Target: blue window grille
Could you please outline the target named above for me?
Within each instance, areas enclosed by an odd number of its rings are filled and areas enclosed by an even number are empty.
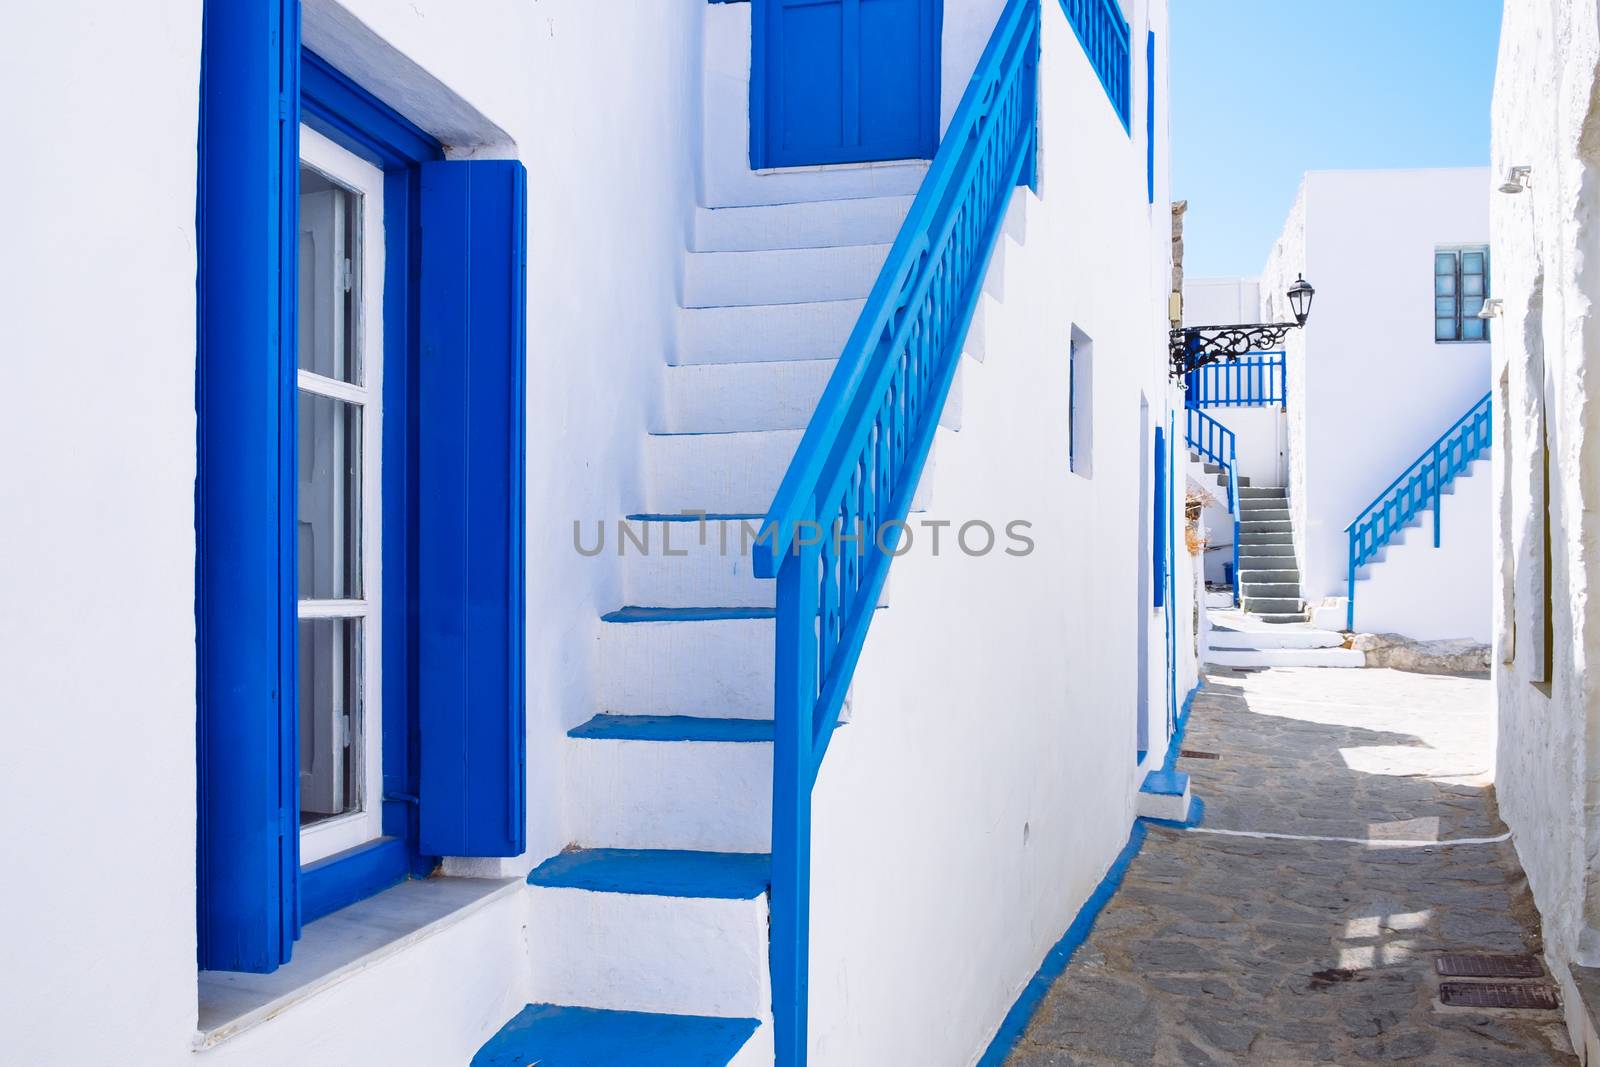
[[[1479,246],[1456,249],[1436,250],[1434,263],[1435,333],[1436,342],[1480,342],[1489,340],[1489,320],[1477,318],[1489,294],[1488,248]]]
[[[1131,46],[1130,27],[1116,0],[1060,0],[1063,10],[1125,130],[1131,133]]]
[[[1156,80],[1155,71],[1156,39],[1154,31],[1148,31],[1147,35],[1145,64],[1146,76],[1146,130],[1147,150],[1146,154],[1147,172],[1147,203],[1153,204],[1155,200],[1155,100]]]

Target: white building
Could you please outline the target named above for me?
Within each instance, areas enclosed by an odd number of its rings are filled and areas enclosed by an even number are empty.
[[[1256,486],[1284,486],[1288,521],[1263,532],[1292,545],[1299,599],[1309,608],[1339,598],[1312,619],[1322,625],[1415,638],[1489,640],[1490,552],[1488,358],[1493,325],[1477,316],[1488,294],[1490,256],[1484,168],[1309,172],[1259,278],[1188,280],[1185,286],[1185,324],[1291,321],[1284,293],[1302,275],[1316,286],[1315,310],[1304,329],[1289,332],[1283,356],[1258,356],[1218,367],[1202,396],[1223,402],[1203,410],[1236,433],[1239,474]],[[1286,612],[1297,605],[1268,597],[1266,610]],[[1266,389],[1270,403],[1232,406]]]
[[[1600,40],[1593,5],[1561,2],[1506,5],[1493,100],[1492,191],[1504,183],[1516,193],[1490,192],[1495,294],[1504,301],[1493,342],[1495,554],[1494,563],[1494,667],[1498,716],[1496,792],[1541,916],[1546,962],[1562,989],[1569,1030],[1585,1063],[1596,1063],[1600,1050],[1594,1018],[1600,997],[1600,816],[1594,803],[1600,781],[1600,680],[1589,671],[1599,630],[1595,616],[1596,459],[1592,381],[1597,355],[1596,281],[1593,256],[1600,156],[1595,141]]]
[[[17,211],[3,258],[12,372],[2,395],[6,717],[13,730],[0,761],[13,872],[0,895],[12,923],[0,993],[9,1060],[31,1064],[524,1063],[561,1052],[590,1062],[971,1063],[984,1054],[1027,982],[1122,847],[1195,677],[1191,570],[1178,540],[1174,398],[1164,367],[1170,265],[1164,0],[951,0],[893,7],[673,2],[482,5],[430,0],[185,0],[122,6],[69,0],[14,17],[0,66],[23,156],[0,179]],[[909,523],[885,589],[886,554],[819,538],[837,518]],[[795,552],[750,558],[738,538],[767,514]]]

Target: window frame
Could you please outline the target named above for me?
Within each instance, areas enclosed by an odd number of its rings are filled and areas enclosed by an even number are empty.
[[[1477,301],[1480,309],[1490,296],[1490,251],[1488,245],[1469,244],[1461,245],[1437,246],[1434,250],[1434,340],[1435,344],[1477,344],[1490,342],[1491,321],[1476,318],[1477,311],[1466,312],[1466,303],[1469,299]],[[1463,293],[1463,256],[1477,253],[1483,256],[1482,292],[1469,297]],[[1439,301],[1449,299],[1453,306],[1454,335],[1450,337],[1438,337],[1439,324],[1446,317],[1439,314]],[[1482,324],[1482,337],[1465,337],[1465,321],[1470,318]],[[1453,258],[1453,272],[1449,275],[1442,274],[1439,269],[1439,258],[1447,255]],[[1438,293],[1438,278],[1452,277],[1452,294]]]
[[[372,613],[381,641],[371,643],[380,663],[374,675],[382,695],[378,719],[381,759],[378,837],[300,867],[301,918],[307,923],[408,878],[426,876],[439,862],[418,849],[419,750],[411,637],[415,623],[406,615],[414,571],[415,503],[411,489],[416,458],[408,427],[415,410],[414,384],[420,355],[417,334],[419,304],[414,282],[420,268],[420,164],[444,159],[443,146],[313,52],[302,47],[300,69],[301,124],[383,172],[383,222],[382,307],[375,326],[382,331],[379,354],[384,370],[376,398],[382,409],[380,513],[367,518],[381,526],[378,566],[384,594]]]

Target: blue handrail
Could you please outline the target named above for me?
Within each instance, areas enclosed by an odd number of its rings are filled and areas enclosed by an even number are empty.
[[[1187,407],[1185,411],[1186,419],[1186,442],[1189,448],[1202,457],[1223,468],[1227,484],[1227,509],[1232,518],[1232,582],[1236,606],[1242,606],[1240,595],[1239,553],[1240,525],[1237,486],[1237,462],[1236,435],[1232,430],[1195,407]]]
[[[1131,131],[1131,39],[1130,28],[1117,0],[1060,0],[1063,10],[1125,130]]]
[[[811,792],[928,455],[1013,188],[1034,181],[1039,0],[1008,0],[766,516],[752,562],[758,576],[777,579],[777,610],[771,943],[776,1059],[780,1067],[804,1065],[807,1046]]]
[[[1284,405],[1287,399],[1286,360],[1284,351],[1275,351],[1214,362],[1198,368],[1186,376],[1185,406],[1200,408],[1215,406],[1230,407]]]
[[[1347,600],[1347,629],[1354,629],[1354,595],[1357,569],[1372,560],[1423,508],[1433,507],[1433,542],[1436,549],[1441,543],[1440,497],[1445,487],[1490,447],[1492,434],[1492,392],[1478,401],[1372,500],[1345,529],[1348,536]]]

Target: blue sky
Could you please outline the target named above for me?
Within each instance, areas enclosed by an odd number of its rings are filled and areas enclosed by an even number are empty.
[[[1190,277],[1257,274],[1263,264],[1306,170],[1487,165],[1489,150],[1489,115],[1501,10],[1500,0],[1171,0],[1173,197],[1190,201],[1185,227],[1185,272]]]

